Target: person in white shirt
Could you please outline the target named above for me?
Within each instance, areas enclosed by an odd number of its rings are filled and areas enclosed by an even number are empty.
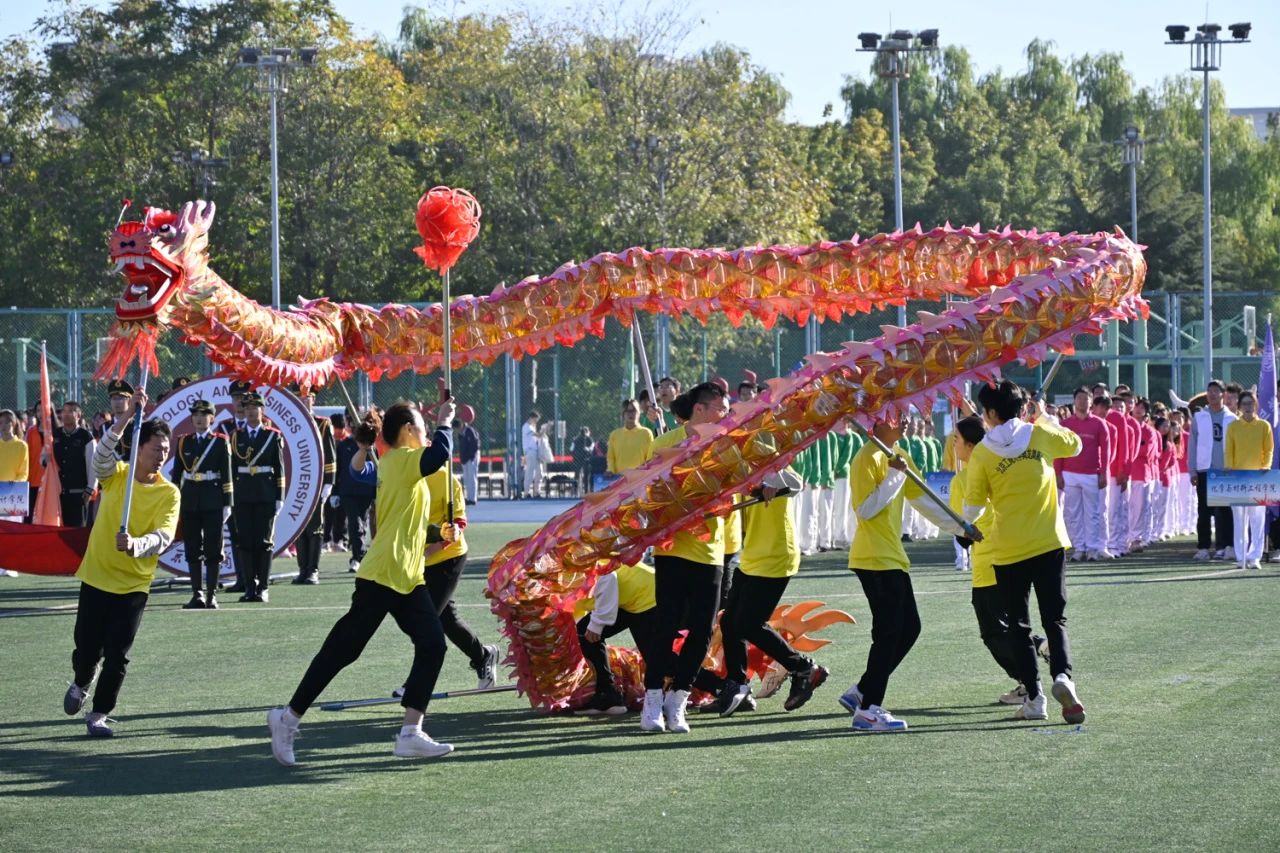
[[[539,445],[538,422],[541,414],[535,409],[530,412],[521,430],[521,449],[523,456],[523,497],[541,497],[542,473],[539,452]]]

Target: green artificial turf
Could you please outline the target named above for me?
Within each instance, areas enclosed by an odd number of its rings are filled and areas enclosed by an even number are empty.
[[[859,625],[837,625],[822,634],[835,642],[815,654],[834,674],[809,705],[789,715],[781,710],[782,694],[728,720],[694,715],[691,735],[641,735],[636,718],[593,720],[538,714],[513,693],[439,700],[428,710],[427,731],[458,749],[437,761],[399,760],[389,754],[400,714],[396,705],[307,715],[297,747],[300,766],[284,769],[272,760],[263,719],[267,708],[284,702],[350,596],[345,555],[325,555],[320,587],[274,586],[270,605],[227,604],[219,612],[181,611],[182,588],[152,595],[118,707],[116,739],[90,742],[80,721],[61,714],[68,673],[76,587],[69,579],[0,579],[0,849],[190,850],[273,849],[577,850],[1136,849],[1275,849],[1280,846],[1277,714],[1280,644],[1275,627],[1280,571],[1244,572],[1222,564],[1191,564],[1187,543],[1160,544],[1138,559],[1070,566],[1070,627],[1078,685],[1090,717],[1082,728],[1062,723],[1052,702],[1049,723],[1017,723],[993,700],[1010,685],[977,638],[966,575],[952,570],[947,542],[910,545],[924,634],[891,682],[885,706],[912,725],[904,735],[853,735],[835,697],[862,672],[870,626],[862,596],[840,553],[807,558],[787,600],[815,598],[856,615]],[[386,695],[406,673],[411,649],[389,619],[360,660],[337,678],[321,701]],[[462,614],[490,642],[498,630],[482,596],[485,561],[476,560],[458,590]],[[472,554],[486,555],[530,525],[472,525]],[[465,659],[452,651],[438,689],[474,687]]]

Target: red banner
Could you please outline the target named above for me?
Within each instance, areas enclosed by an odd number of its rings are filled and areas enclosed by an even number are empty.
[[[87,549],[90,528],[52,526],[0,521],[0,568],[30,574],[65,576],[75,575]]]

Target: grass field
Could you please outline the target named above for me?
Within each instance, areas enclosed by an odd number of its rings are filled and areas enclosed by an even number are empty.
[[[727,720],[694,716],[691,735],[640,735],[634,715],[617,720],[587,720],[534,713],[514,694],[440,700],[429,709],[427,730],[458,750],[437,763],[398,760],[389,754],[400,708],[394,705],[335,713],[314,710],[304,719],[296,769],[272,761],[263,720],[265,709],[284,702],[350,594],[344,558],[326,555],[320,587],[275,586],[269,606],[230,604],[218,612],[182,611],[183,590],[153,594],[122,693],[114,741],[88,741],[81,721],[63,716],[60,702],[69,671],[75,588],[66,578],[0,580],[0,849],[374,849],[481,850],[740,849],[1277,849],[1280,845],[1280,739],[1277,735],[1280,573],[1189,564],[1186,543],[1158,546],[1138,560],[1071,566],[1069,614],[1078,685],[1090,714],[1086,725],[1017,723],[993,700],[1009,686],[977,638],[966,575],[951,570],[949,545],[909,545],[924,628],[921,640],[891,682],[886,705],[912,725],[908,735],[853,735],[835,696],[861,672],[869,637],[865,603],[840,553],[808,558],[787,599],[816,598],[855,614],[861,624],[830,629],[833,644],[817,654],[835,675],[806,708],[784,714],[780,696]],[[408,646],[389,619],[360,661],[337,678],[324,699],[380,696],[401,682],[410,657]],[[489,640],[497,635],[482,594],[485,560],[476,559],[458,591],[463,614]],[[467,531],[477,558],[527,528],[517,525],[475,525]],[[440,689],[472,687],[474,678],[456,650],[447,658]]]

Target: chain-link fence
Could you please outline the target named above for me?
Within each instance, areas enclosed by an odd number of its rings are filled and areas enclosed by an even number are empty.
[[[641,374],[629,331],[609,320],[603,338],[588,337],[572,348],[558,347],[518,362],[504,357],[489,366],[470,365],[454,372],[455,398],[474,407],[485,455],[506,456],[519,442],[519,427],[533,409],[556,424],[553,447],[562,455],[583,425],[600,438],[620,424],[619,401],[640,391]],[[648,357],[656,370],[663,362],[684,386],[720,376],[734,389],[749,370],[761,381],[790,372],[810,350],[836,350],[846,341],[871,339],[881,334],[880,325],[898,323],[898,309],[892,308],[808,326],[782,321],[770,330],[748,317],[736,330],[720,315],[704,326],[693,320],[670,320],[665,358],[659,347],[661,336],[656,318],[640,317]],[[1148,321],[1112,325],[1102,337],[1078,337],[1076,354],[1065,360],[1053,391],[1064,394],[1080,383],[1123,382],[1154,398],[1167,399],[1170,388],[1186,398],[1203,388],[1203,311],[1199,293],[1146,293],[1152,311]],[[29,408],[39,400],[39,355],[42,341],[48,348],[54,403],[77,398],[89,414],[108,407],[104,390],[91,379],[105,347],[112,316],[106,309],[59,311],[0,309],[0,407]],[[1257,382],[1266,321],[1280,299],[1277,293],[1232,292],[1214,294],[1214,375],[1249,386]],[[374,384],[362,375],[349,386],[359,405],[436,397],[436,377],[406,374]],[[159,356],[165,390],[175,376],[210,376],[216,368],[199,349],[184,344],[172,329],[162,336]],[[1036,386],[1046,367],[1026,368],[1014,363],[1006,372],[1012,379]],[[906,307],[909,322],[922,310],[936,312],[946,307],[934,302],[912,302]],[[342,405],[341,390],[330,387],[317,395],[321,405]]]

